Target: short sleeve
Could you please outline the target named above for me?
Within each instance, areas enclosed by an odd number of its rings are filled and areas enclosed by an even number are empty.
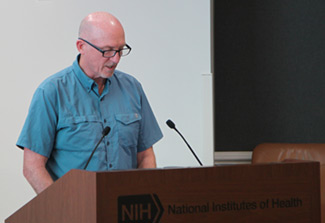
[[[145,150],[152,146],[163,137],[163,136],[153,112],[150,106],[147,98],[140,84],[141,104],[141,117],[142,117],[141,121],[139,137],[138,144],[138,152],[144,151]]]
[[[57,123],[57,112],[56,91],[54,86],[50,84],[46,84],[47,88],[39,87],[35,92],[32,99],[26,120],[17,142],[16,145],[20,148],[27,148],[31,150],[44,156],[49,157],[51,153],[55,140],[55,135]]]

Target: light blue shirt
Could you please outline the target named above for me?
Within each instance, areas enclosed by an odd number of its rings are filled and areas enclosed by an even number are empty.
[[[92,151],[102,135],[103,129],[108,125],[111,129],[110,133],[101,142],[88,166],[87,170],[99,171],[117,169],[129,169],[137,167],[137,153],[145,150],[162,138],[162,134],[140,83],[132,76],[116,70],[113,76],[107,80],[103,92],[99,96],[97,84],[83,72],[78,63],[78,56],[73,65],[47,78],[37,89],[33,97],[23,129],[17,142],[17,146],[21,148],[25,147],[48,158],[47,169],[54,180],[59,178],[71,169],[83,169]]]

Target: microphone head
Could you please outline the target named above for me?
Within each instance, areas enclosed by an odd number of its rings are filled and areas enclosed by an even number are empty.
[[[111,128],[108,126],[106,126],[103,131],[102,133],[104,137],[105,136],[110,132]]]
[[[174,122],[169,119],[169,120],[166,121],[166,123],[171,129],[175,129],[175,125]]]

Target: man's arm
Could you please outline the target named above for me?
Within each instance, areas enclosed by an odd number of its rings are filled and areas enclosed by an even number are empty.
[[[39,154],[34,152],[27,148],[24,148],[24,158],[23,169],[23,173],[25,177],[32,187],[37,194],[41,192],[53,183],[53,181],[50,175],[47,170],[46,171],[45,165],[48,159],[48,158]]]
[[[144,151],[137,153],[137,156],[138,168],[156,168],[156,162],[155,155],[152,146]]]

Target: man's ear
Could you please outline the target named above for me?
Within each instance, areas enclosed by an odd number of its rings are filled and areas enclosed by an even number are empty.
[[[84,47],[85,45],[83,41],[79,39],[76,41],[76,46],[78,51],[79,51],[80,54],[84,54]]]

